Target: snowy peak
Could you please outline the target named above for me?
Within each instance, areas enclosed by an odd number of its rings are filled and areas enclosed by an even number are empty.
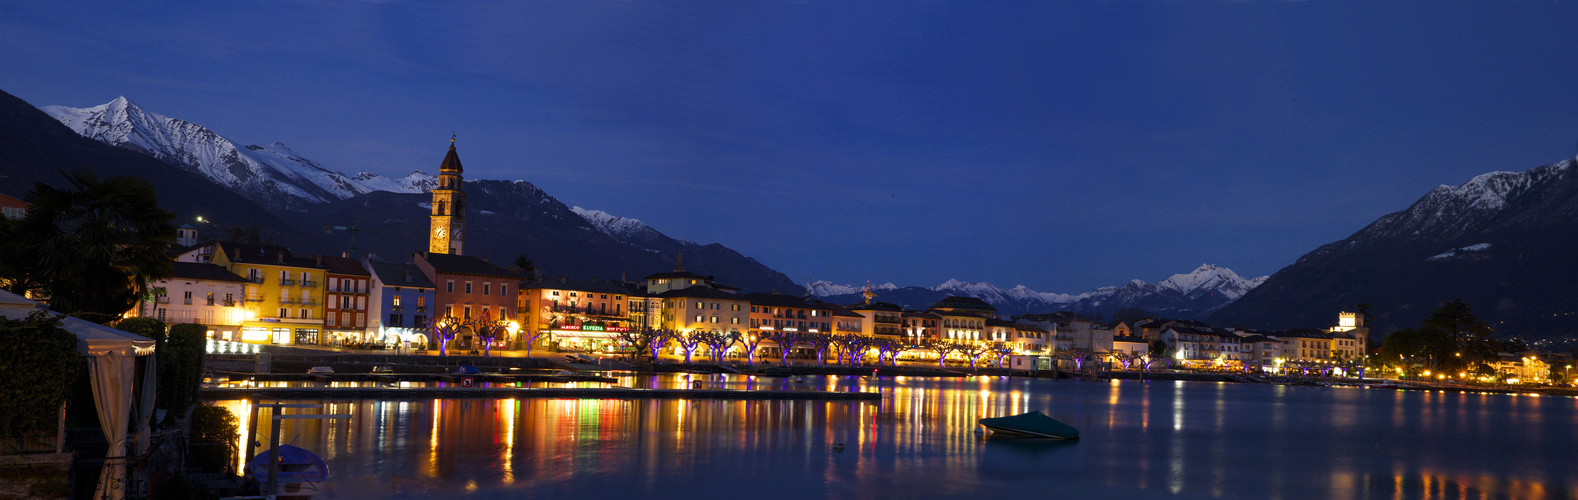
[[[1562,179],[1574,168],[1574,158],[1520,172],[1498,171],[1478,175],[1459,186],[1441,185],[1432,190],[1405,210],[1384,216],[1349,239],[1349,245],[1357,245],[1384,238],[1400,238],[1419,241],[1453,239],[1481,229],[1494,218],[1504,212],[1523,195]]]
[[[570,210],[585,219],[600,231],[604,233],[619,239],[626,239],[652,229],[637,219],[619,217],[600,210],[592,210],[573,205]]]
[[[1244,279],[1229,269],[1209,264],[1203,264],[1189,274],[1176,274],[1158,283],[1159,287],[1176,291],[1187,296],[1196,296],[1202,294],[1219,293],[1230,299],[1237,299],[1266,280],[1269,276],[1263,276],[1252,280]]]
[[[998,308],[1001,313],[1016,312],[1047,312],[1063,310],[1102,315],[1127,307],[1146,309],[1162,315],[1195,318],[1202,317],[1230,303],[1264,282],[1268,277],[1245,279],[1229,269],[1205,263],[1190,273],[1173,275],[1157,284],[1136,279],[1122,285],[1103,287],[1081,294],[1039,292],[1021,284],[1007,290],[985,282],[969,282],[951,279],[933,287],[922,289],[936,294],[978,297]],[[807,292],[819,297],[834,297],[845,298],[858,295],[865,287],[833,284],[827,281],[817,281],[806,285]],[[894,284],[887,284],[876,288],[880,290],[898,290]]]
[[[399,180],[366,173],[350,176],[323,166],[298,154],[281,142],[242,146],[203,126],[146,111],[122,96],[105,104],[87,108],[48,106],[40,108],[80,135],[105,143],[141,152],[200,174],[274,210],[296,210],[373,191],[420,192],[431,186],[431,177],[419,172]]]
[[[864,285],[859,286],[835,284],[825,280],[819,280],[805,284],[805,291],[813,296],[822,297],[845,295],[858,294],[864,291]],[[898,286],[892,283],[885,283],[880,285],[873,285],[872,289],[876,291],[896,290]]]

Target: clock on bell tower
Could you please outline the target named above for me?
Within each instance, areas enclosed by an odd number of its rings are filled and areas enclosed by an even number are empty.
[[[464,234],[465,204],[466,193],[462,191],[462,167],[457,155],[452,135],[451,146],[441,165],[437,184],[432,190],[432,208],[429,252],[462,255]]]

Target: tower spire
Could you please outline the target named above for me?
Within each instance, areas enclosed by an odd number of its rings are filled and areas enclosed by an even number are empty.
[[[676,266],[674,270],[676,272],[683,272],[684,270],[683,256],[683,252],[679,252],[676,262]]]

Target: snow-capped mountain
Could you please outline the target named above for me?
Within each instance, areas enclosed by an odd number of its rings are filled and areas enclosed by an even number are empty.
[[[419,171],[398,180],[367,172],[351,176],[329,169],[298,154],[282,143],[238,146],[235,142],[201,125],[148,112],[122,96],[108,103],[88,108],[46,106],[41,109],[81,135],[109,144],[141,152],[201,174],[272,210],[291,210],[355,196],[373,191],[420,192],[433,182],[433,178]]]
[[[1022,285],[1006,289],[984,282],[968,282],[952,279],[932,287],[897,287],[891,284],[873,288],[879,295],[878,299],[921,309],[948,295],[977,297],[998,308],[1000,314],[1038,313],[1065,310],[1105,317],[1120,309],[1129,308],[1144,309],[1166,317],[1192,319],[1206,316],[1242,296],[1249,290],[1264,282],[1267,278],[1244,279],[1229,269],[1209,264],[1204,264],[1190,273],[1173,275],[1156,284],[1137,279],[1123,285],[1106,287],[1080,294],[1039,292]],[[850,302],[859,299],[864,286],[839,285],[824,281],[809,283],[805,288],[808,293],[832,302]]]
[[[585,209],[578,206],[571,206],[570,210],[583,218],[595,228],[601,232],[615,239],[631,245],[647,249],[652,249],[657,246],[668,243],[674,240],[643,223],[638,219],[619,217],[600,210]],[[695,245],[692,241],[680,241],[680,243]]]
[[[1329,324],[1336,313],[1363,304],[1370,305],[1377,333],[1414,326],[1442,303],[1460,299],[1470,303],[1479,317],[1490,322],[1501,333],[1525,335],[1530,338],[1578,333],[1570,319],[1578,302],[1578,259],[1572,258],[1578,237],[1578,159],[1568,159],[1520,172],[1497,171],[1475,176],[1459,186],[1443,185],[1430,190],[1404,210],[1382,216],[1344,240],[1326,244],[1306,254],[1212,318],[1217,323],[1239,323],[1256,328],[1319,327]]]

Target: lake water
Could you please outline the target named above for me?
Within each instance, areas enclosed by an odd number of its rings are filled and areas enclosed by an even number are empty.
[[[795,401],[467,399],[404,401],[325,401],[328,412],[352,414],[348,421],[286,420],[281,441],[320,452],[333,471],[319,498],[795,498],[1179,498],[1330,499],[1411,498],[1578,498],[1578,398],[1190,382],[1102,382],[986,377],[957,379],[808,377],[805,384],[832,390],[881,391],[882,403]],[[1021,413],[1038,409],[1083,431],[1078,442],[1027,441],[975,435],[977,418]],[[739,387],[782,387],[792,380],[734,375],[624,377],[622,386],[681,387],[692,377]],[[222,402],[245,419],[246,402]]]

